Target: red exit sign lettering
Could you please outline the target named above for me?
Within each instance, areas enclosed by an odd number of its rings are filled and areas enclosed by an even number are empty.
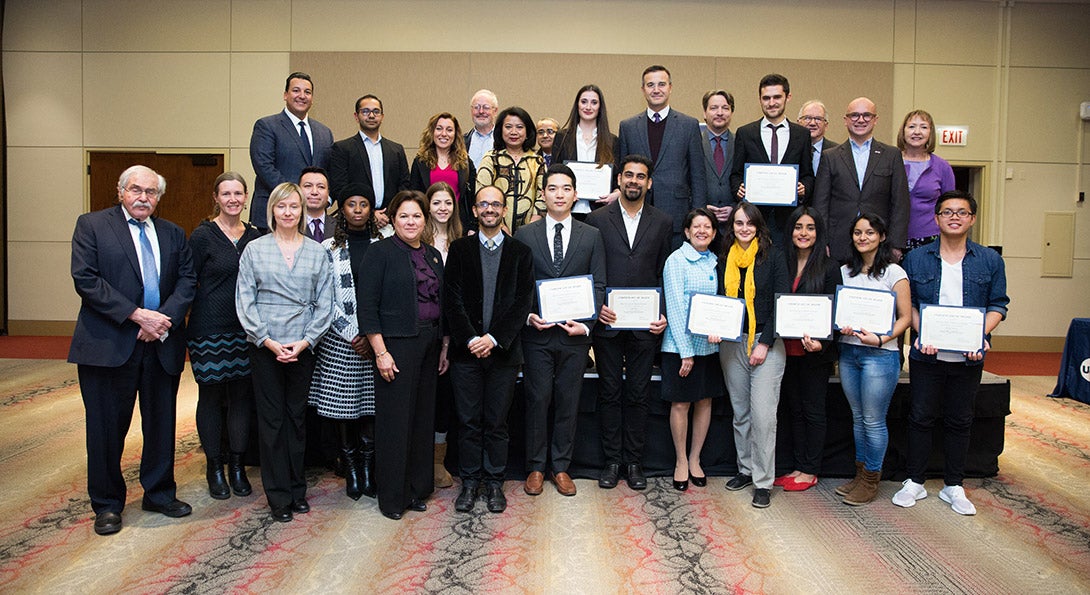
[[[937,140],[939,145],[948,146],[967,146],[968,128],[961,126],[938,126],[936,129],[938,135]]]

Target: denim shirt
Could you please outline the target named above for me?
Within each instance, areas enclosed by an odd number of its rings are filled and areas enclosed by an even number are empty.
[[[1005,263],[996,251],[967,240],[966,253],[962,261],[963,288],[962,305],[966,307],[982,307],[988,312],[999,312],[1005,320],[1010,300],[1006,292]],[[936,240],[909,253],[902,264],[910,280],[912,307],[918,311],[922,304],[938,304],[941,281],[942,260],[939,250],[941,240]],[[937,357],[922,354],[913,343],[910,358],[919,360],[935,361]],[[966,365],[982,365],[983,359],[975,362],[967,360]],[[991,340],[990,333],[986,338]]]

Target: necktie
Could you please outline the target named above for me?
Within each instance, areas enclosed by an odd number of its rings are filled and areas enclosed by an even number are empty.
[[[490,251],[494,251],[496,247],[496,243],[494,239],[486,239],[485,243],[484,244],[486,248]]]
[[[563,223],[556,223],[554,228],[555,230],[553,241],[553,264],[556,274],[559,275],[563,258],[563,239],[562,237]]]
[[[770,156],[770,164],[779,164],[779,157],[778,136],[777,131],[783,124],[777,125],[769,124],[768,127],[772,130],[772,134],[770,146],[771,147]]]
[[[725,154],[723,146],[723,140],[721,136],[716,136],[714,138],[715,146],[713,156],[716,169],[718,174],[722,175],[725,165]]]
[[[655,112],[652,117],[652,121],[655,123],[659,123],[661,121],[661,117],[659,113]]]
[[[309,136],[306,130],[305,122],[299,121],[300,135],[304,148],[304,153],[309,163],[313,157]]]
[[[160,305],[159,276],[156,266],[154,251],[146,234],[145,223],[131,218],[127,222],[139,229],[139,241],[141,249],[143,286],[144,290],[143,308],[155,311]]]
[[[321,219],[314,219],[311,224],[312,228],[312,238],[320,243],[324,240],[324,231]]]

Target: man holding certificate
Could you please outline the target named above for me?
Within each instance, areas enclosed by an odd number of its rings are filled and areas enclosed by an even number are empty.
[[[909,253],[903,266],[910,279],[912,306],[912,324],[917,336],[910,354],[911,401],[907,464],[908,478],[892,500],[895,505],[908,508],[927,496],[924,484],[934,425],[941,417],[944,427],[944,487],[938,496],[958,514],[973,515],[976,507],[967,499],[962,484],[977,391],[980,383],[985,352],[989,350],[989,335],[1006,316],[1010,297],[1006,295],[1005,263],[999,254],[968,239],[977,209],[977,203],[970,193],[954,190],[940,196],[935,207],[940,239]],[[979,350],[963,351],[964,344],[980,344]],[[985,310],[983,316],[973,316],[981,309]]]
[[[531,248],[534,276],[539,284],[533,311],[522,334],[524,357],[523,371],[526,401],[526,463],[530,471],[523,491],[532,496],[542,493],[545,472],[548,468],[559,493],[574,497],[577,488],[567,472],[571,461],[582,381],[589,349],[594,318],[604,299],[606,280],[605,250],[598,229],[573,219],[570,212],[576,196],[575,174],[566,165],[554,164],[546,171],[544,193],[547,216],[518,228],[514,237]],[[549,409],[551,404],[554,410],[550,447]]]
[[[628,155],[621,160],[617,182],[621,190],[621,199],[590,213],[585,222],[598,229],[606,249],[607,297],[599,312],[600,323],[594,329],[594,346],[600,385],[598,407],[606,464],[599,479],[599,487],[609,489],[617,485],[622,469],[629,487],[638,491],[647,487],[641,464],[645,433],[652,365],[666,321],[661,305],[662,270],[671,249],[672,219],[662,211],[644,202],[652,183],[652,163],[643,155]]]

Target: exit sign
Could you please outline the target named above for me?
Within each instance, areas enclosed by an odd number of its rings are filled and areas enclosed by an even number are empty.
[[[939,145],[952,146],[967,146],[968,128],[963,126],[939,126],[936,128],[937,134],[937,140]]]

